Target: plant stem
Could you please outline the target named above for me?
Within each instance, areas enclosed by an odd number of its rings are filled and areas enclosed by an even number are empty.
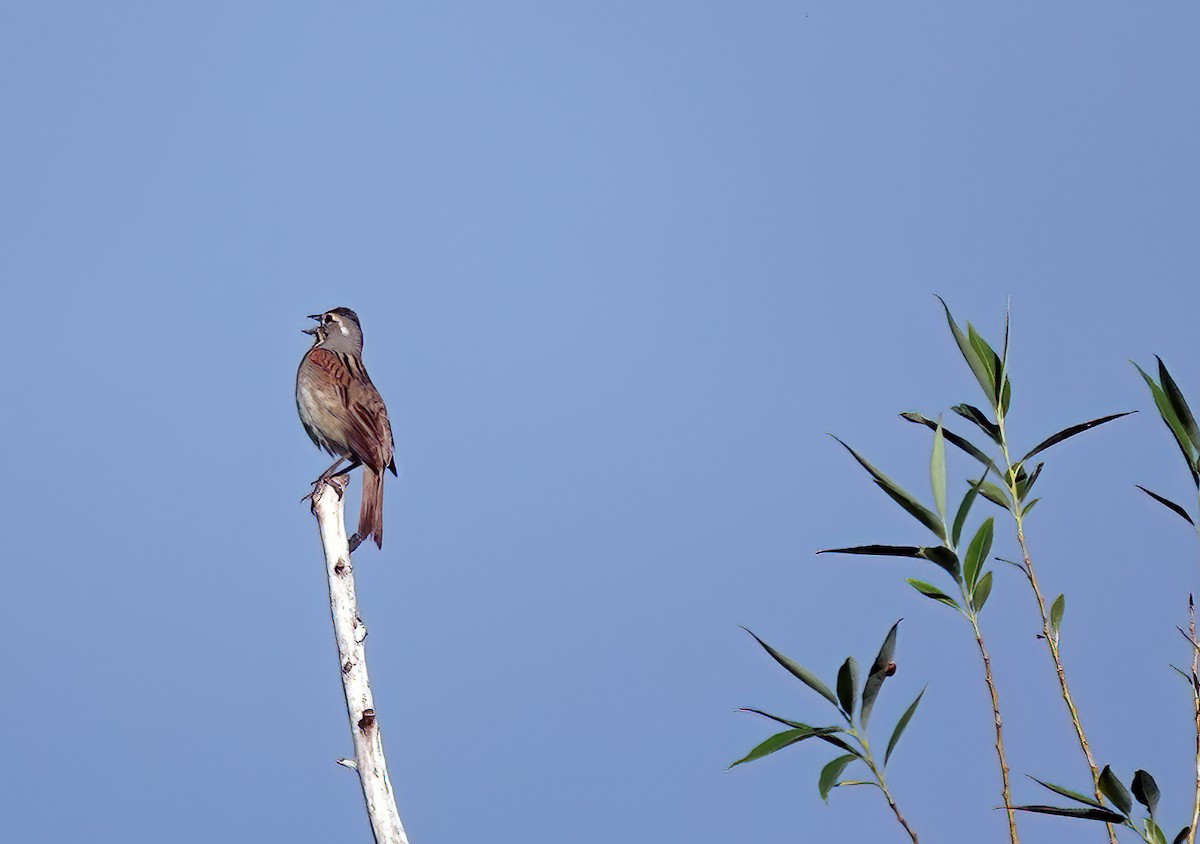
[[[1189,620],[1188,630],[1192,648],[1191,671],[1194,721],[1196,732],[1195,748],[1196,756],[1196,774],[1191,823],[1188,838],[1189,844],[1195,844],[1197,833],[1197,826],[1200,821],[1200,688],[1197,684],[1197,671],[1200,666],[1200,643],[1197,643],[1195,609],[1193,595],[1189,594],[1188,610]]]
[[[913,844],[919,844],[917,834],[905,819],[887,786],[886,781],[881,771],[877,766],[872,756],[865,736],[860,734],[852,726],[850,732],[857,739],[863,750],[863,760],[875,777],[876,783],[896,818],[911,840]]]
[[[1016,537],[1021,550],[1025,573],[1035,599],[1042,626],[1042,638],[1046,643],[1054,664],[1063,700],[1067,709],[1081,749],[1089,769],[1093,783],[1093,792],[1097,800],[1103,800],[1099,787],[1099,770],[1096,764],[1069,688],[1060,656],[1058,638],[1052,630],[1045,602],[1035,574],[1024,531],[1020,497],[1017,487],[1016,474],[1009,452],[1004,424],[1004,415],[997,411],[997,421],[1000,432],[1000,443],[1007,471],[1004,480],[1008,487],[1016,530]],[[1111,824],[1105,824],[1110,844],[1117,844],[1115,830]]]
[[[1011,844],[1019,844],[1019,840],[1014,811],[1010,808],[1012,804],[1009,779],[1009,770],[1004,749],[1002,719],[999,706],[998,695],[991,670],[990,659],[973,610],[968,616],[984,668],[985,680],[991,701],[995,733],[995,747],[1002,778],[1002,796],[1007,815],[1009,834]]]

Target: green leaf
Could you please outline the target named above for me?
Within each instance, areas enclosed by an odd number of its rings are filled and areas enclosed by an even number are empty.
[[[946,466],[944,436],[943,430],[939,422],[934,434],[930,465],[931,486],[936,510],[944,526],[946,519]]]
[[[1008,413],[1011,397],[1011,383],[1007,376],[1004,380],[999,410],[999,416],[1006,417]]]
[[[1149,496],[1180,516],[1195,528],[1195,523],[1192,518],[1182,506],[1140,485],[1135,486]]]
[[[1167,844],[1165,834],[1152,817],[1143,818],[1143,826],[1145,838],[1154,844]]]
[[[1100,791],[1116,808],[1122,812],[1124,816],[1128,816],[1132,808],[1132,798],[1129,792],[1112,771],[1110,766],[1106,765],[1100,775],[1098,785]]]
[[[1182,393],[1160,358],[1156,356],[1158,367],[1160,384],[1168,399],[1184,431],[1195,448],[1200,451],[1200,429]]]
[[[952,530],[953,545],[957,547],[960,540],[963,526],[976,497],[987,476],[987,470],[978,481],[973,483],[964,496],[956,514]]]
[[[976,612],[982,611],[992,589],[993,575],[991,570],[984,574],[975,587],[972,592],[971,599],[972,604]]]
[[[1073,436],[1119,418],[1138,412],[1131,411],[1111,415],[1092,420],[1069,427],[1053,435],[1037,445],[1020,460],[1022,464],[1033,456]]]
[[[987,467],[998,472],[991,458],[984,452],[964,438],[943,427],[943,435],[946,441],[949,442],[973,457]],[[939,423],[933,421],[916,412],[905,412],[898,415],[904,419],[915,424],[920,424],[934,431]]]
[[[963,572],[966,583],[973,589],[979,578],[983,565],[991,551],[994,534],[994,517],[988,517],[978,529],[970,543],[963,564]]]
[[[791,727],[797,729],[814,729],[812,726],[804,723],[783,718],[757,709],[749,708],[742,708],[737,711],[757,714],[777,722]]]
[[[1179,832],[1173,841],[1173,844],[1185,844],[1191,831],[1191,826],[1186,826]]]
[[[938,295],[938,300],[942,303],[948,323],[955,341],[961,353],[984,392],[990,402],[995,405],[994,376],[989,374],[983,361],[968,339],[959,328],[953,318],[948,307],[943,299]]]
[[[1141,375],[1150,390],[1156,406],[1164,422],[1171,431],[1176,443],[1184,457],[1195,484],[1200,488],[1200,472],[1197,465],[1197,457],[1193,452],[1194,448],[1188,435],[1183,422],[1179,418],[1169,398],[1154,380],[1135,363],[1135,367]]]
[[[985,481],[980,488],[980,494],[989,501],[1007,510],[1012,511],[1012,506],[1009,500],[1007,493],[993,483]]]
[[[950,407],[953,412],[976,425],[991,439],[997,444],[1001,444],[1001,439],[999,427],[996,423],[992,422],[983,411],[971,405],[965,404],[960,404]]]
[[[898,721],[893,731],[886,750],[884,764],[886,766],[894,749],[916,710],[925,690],[922,690],[902,715]]]
[[[913,578],[906,578],[906,582],[923,595],[948,606],[961,611],[961,608],[955,600],[929,583]]]
[[[738,711],[753,713],[797,729],[823,730],[814,736],[815,737],[844,751],[857,754],[856,750],[835,734],[842,730],[833,728],[815,728],[809,725],[776,716],[758,709],[748,708],[743,708]]]
[[[868,545],[842,548],[824,549],[818,551],[817,555],[831,553],[871,556],[883,556],[924,559],[934,563],[951,575],[957,582],[961,577],[957,556],[947,548],[940,546],[928,547],[877,545]]]
[[[853,754],[845,754],[832,760],[824,766],[820,772],[818,786],[821,798],[827,802],[830,791],[834,788],[846,765],[858,758]]]
[[[1042,498],[1035,498],[1023,506],[1022,511],[1022,517],[1026,517],[1041,499]]]
[[[1031,812],[1050,815],[1096,820],[1108,823],[1124,823],[1125,817],[1110,810],[1091,807],[1061,807],[1041,805],[1022,805],[1008,807],[1014,810]]]
[[[1060,628],[1065,608],[1065,595],[1061,594],[1053,601],[1050,612],[1050,625],[1052,633],[1057,636]]]
[[[908,512],[933,532],[942,541],[946,540],[944,526],[937,516],[918,502],[909,494],[879,471],[844,442],[834,437],[872,476],[877,484],[894,500]]]
[[[1025,499],[1040,475],[1045,463],[1039,462],[1032,473],[1022,479],[1019,479],[1017,484],[1018,500],[1022,501]]]
[[[983,365],[988,375],[988,381],[985,387],[985,393],[995,407],[1000,394],[999,383],[1001,368],[999,356],[976,331],[969,321],[966,326],[968,339]]]
[[[1142,805],[1146,807],[1150,815],[1153,816],[1160,797],[1160,791],[1152,776],[1146,771],[1140,769],[1135,772],[1131,785],[1132,794]]]
[[[865,730],[876,699],[887,674],[888,667],[892,662],[894,656],[898,626],[900,622],[899,619],[891,628],[886,636],[876,657],[872,664],[863,687],[859,719],[860,726]]]
[[[838,700],[825,684],[809,671],[788,657],[774,649],[750,630],[743,627],[771,656],[776,661],[796,677],[830,702],[835,706],[839,706]]]
[[[1035,777],[1029,777],[1044,787],[1060,795],[1096,808],[1105,808],[1103,804],[1093,797],[1076,791],[1041,780]]]
[[[731,769],[738,765],[757,760],[798,742],[814,737],[822,730],[828,730],[837,728],[810,728],[808,729],[792,729],[775,734],[754,747],[747,755],[731,764],[727,770]]]
[[[857,664],[853,657],[848,657],[839,670],[837,680],[837,694],[843,710],[849,718],[853,718],[855,703],[857,695],[858,673]]]

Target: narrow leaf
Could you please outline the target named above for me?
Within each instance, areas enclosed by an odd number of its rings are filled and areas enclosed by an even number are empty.
[[[837,680],[837,693],[842,709],[849,717],[853,719],[855,703],[857,695],[858,673],[858,666],[853,657],[848,657],[839,670]]]
[[[961,608],[955,600],[929,583],[913,578],[906,578],[906,581],[915,589],[922,594],[940,603],[961,611]]]
[[[1017,487],[1018,495],[1018,500],[1022,501],[1025,499],[1040,475],[1045,463],[1039,462],[1032,473],[1023,479],[1018,481]]]
[[[957,547],[961,537],[963,527],[970,510],[979,491],[987,476],[987,469],[979,481],[973,483],[964,496],[956,514],[952,530],[953,545]]]
[[[1100,775],[1098,785],[1100,791],[1119,810],[1127,817],[1132,809],[1132,798],[1129,792],[1112,771],[1110,766],[1106,765]]]
[[[991,439],[998,445],[1001,441],[999,427],[996,423],[992,422],[983,411],[971,405],[965,404],[959,404],[949,408],[956,414],[970,421],[978,427]]]
[[[888,667],[892,662],[894,655],[899,619],[891,628],[886,636],[876,657],[872,664],[863,687],[859,720],[861,727],[865,730],[876,699],[887,674]]]
[[[1012,511],[1012,506],[1006,492],[993,483],[985,481],[980,488],[980,494],[989,501],[1007,510]]]
[[[1035,498],[1023,506],[1022,511],[1022,517],[1026,517],[1041,499],[1042,498]]]
[[[957,580],[960,578],[958,558],[951,550],[941,546],[927,547],[878,545],[869,545],[842,548],[824,549],[816,551],[817,555],[831,553],[871,556],[883,556],[924,559],[933,562]]]
[[[972,592],[971,599],[972,604],[976,612],[981,611],[990,595],[992,588],[993,576],[991,571],[988,571],[980,580]]]
[[[930,465],[931,486],[936,510],[943,524],[946,522],[946,475],[945,442],[943,430],[939,422],[934,434]]]
[[[1138,412],[1131,411],[1111,415],[1092,420],[1069,427],[1051,436],[1036,446],[1019,461],[1023,463],[1031,457],[1073,436],[1111,421]]]
[[[1156,356],[1161,387],[1166,395],[1192,445],[1200,451],[1200,430],[1192,413],[1182,393],[1160,358]]]
[[[1151,817],[1143,818],[1143,827],[1146,839],[1156,844],[1167,844],[1165,834],[1154,819]]]
[[[1154,813],[1160,797],[1160,791],[1154,779],[1148,772],[1138,769],[1135,773],[1131,785],[1133,795],[1148,811],[1152,817]]]
[[[1187,840],[1191,831],[1191,826],[1186,826],[1177,835],[1171,844],[1184,844]]]
[[[981,573],[983,564],[990,554],[993,542],[994,532],[994,517],[989,517],[983,522],[970,542],[963,565],[964,577],[968,586],[973,589]]]
[[[1050,624],[1052,632],[1057,635],[1059,631],[1065,609],[1065,595],[1061,594],[1053,601],[1050,612]]]
[[[1195,522],[1185,509],[1180,505],[1140,485],[1136,485],[1138,489],[1142,490],[1146,494],[1180,516],[1195,528]]]
[[[1200,473],[1197,466],[1197,458],[1194,452],[1194,448],[1183,424],[1174,409],[1169,398],[1154,380],[1135,363],[1135,367],[1142,376],[1151,392],[1153,399],[1163,421],[1171,431],[1176,443],[1184,457],[1195,484],[1200,488]]]
[[[988,375],[988,380],[985,391],[993,405],[996,405],[999,397],[1000,358],[997,354],[968,321],[967,326],[968,339],[983,365]]]
[[[850,753],[859,753],[845,741],[835,734],[841,732],[840,728],[817,728],[803,723],[785,719],[757,709],[743,708],[738,711],[754,713],[783,724],[798,729],[815,730],[814,737]]]
[[[957,555],[948,548],[941,546],[921,548],[921,557],[930,561],[944,570],[957,582],[961,582],[961,573]]]
[[[883,474],[845,443],[836,437],[834,437],[872,476],[877,484],[895,501],[942,540],[946,539],[944,526],[937,516],[918,502],[909,494]]]
[[[769,719],[796,729],[815,729],[810,725],[776,716],[761,710],[750,708],[742,708],[737,711],[752,713],[760,715]]]
[[[956,324],[944,300],[938,295],[938,300],[942,303],[952,335],[961,353],[984,392],[990,402],[995,403],[994,383],[993,378],[988,372],[985,365],[972,345]]]
[[[794,729],[781,732],[770,737],[756,746],[744,757],[731,764],[727,770],[731,769],[736,766],[762,758],[788,746],[813,737],[817,731],[810,728],[809,730]]]
[[[943,435],[946,441],[949,442],[973,457],[985,466],[998,472],[991,458],[984,452],[963,437],[943,427]],[[901,418],[916,424],[920,424],[934,431],[939,423],[925,417],[919,413],[913,412],[906,412],[899,414]]]
[[[1091,807],[1061,807],[1041,805],[1022,805],[1008,807],[1014,810],[1031,812],[1050,815],[1096,820],[1108,823],[1120,823],[1126,820],[1124,816],[1110,810]]]
[[[821,798],[826,801],[831,790],[837,785],[837,781],[847,764],[856,759],[855,755],[847,754],[835,758],[825,765],[820,772],[818,786]]]
[[[809,671],[788,657],[777,651],[748,629],[743,627],[776,661],[791,673],[835,706],[839,706],[838,700],[825,684]]]
[[[923,689],[901,716],[896,725],[887,746],[884,763],[886,767],[894,749],[916,710],[925,690]]]
[[[1060,795],[1096,808],[1105,808],[1103,804],[1091,796],[1030,776],[1030,778],[1044,787]]]

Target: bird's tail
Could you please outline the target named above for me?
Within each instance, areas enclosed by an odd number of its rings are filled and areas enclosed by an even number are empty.
[[[378,548],[382,548],[383,525],[382,516],[384,475],[380,472],[376,472],[364,465],[362,471],[363,487],[357,531],[357,535],[360,539],[373,538]]]

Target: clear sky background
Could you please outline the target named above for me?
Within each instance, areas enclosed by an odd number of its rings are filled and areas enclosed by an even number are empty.
[[[723,769],[771,731],[739,705],[823,723],[833,714],[737,629],[745,624],[828,679],[849,652],[868,663],[891,622],[903,616],[897,663],[875,713],[882,731],[927,681],[930,689],[890,767],[894,792],[926,842],[1005,840],[984,690],[965,625],[902,582],[938,573],[915,563],[815,558],[817,548],[865,542],[922,543],[927,538],[824,433],[837,432],[927,501],[928,434],[895,417],[980,399],[949,338],[934,292],[995,340],[1012,301],[1013,438],[1026,446],[1075,421],[1131,408],[1145,411],[1051,451],[1029,537],[1048,593],[1068,592],[1063,654],[1098,756],[1125,774],[1147,767],[1164,790],[1161,814],[1172,835],[1187,820],[1193,770],[1188,690],[1166,665],[1189,657],[1175,629],[1200,578],[1195,537],[1133,484],[1185,499],[1189,479],[1132,366],[1162,353],[1186,391],[1200,401],[1196,350],[1200,11],[1189,3],[606,3],[24,3],[0,11],[3,302],[6,345],[5,645],[0,811],[5,840],[35,842],[368,841],[356,779],[333,761],[350,751],[316,530],[301,496],[326,464],[296,421],[292,392],[307,314],[340,305],[358,310],[366,333],[365,362],[390,407],[403,472],[386,487],[386,545],[355,555],[372,678],[401,812],[414,843],[900,841],[899,831],[876,794],[845,788],[823,806],[814,783],[828,750],[812,742],[726,774]],[[1002,566],[982,625],[993,647],[1018,801],[1047,801],[1025,772],[1081,788],[1087,784],[1020,576]],[[1103,841],[1098,825],[1027,816],[1025,842]],[[973,465],[952,454],[956,494]],[[1004,530],[995,552],[1018,553]]]

